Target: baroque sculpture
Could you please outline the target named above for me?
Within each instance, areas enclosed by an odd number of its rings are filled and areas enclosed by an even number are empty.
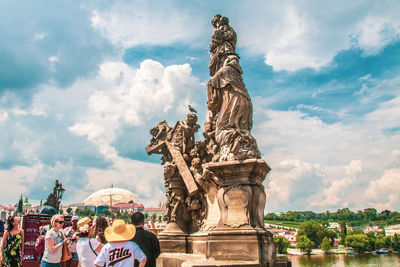
[[[215,15],[211,22],[214,29],[211,37],[209,70],[211,77],[207,85],[207,111],[203,134],[204,140],[195,141],[195,134],[200,128],[195,110],[189,105],[190,112],[185,120],[178,121],[172,128],[164,120],[150,130],[152,138],[146,149],[148,154],[161,154],[164,167],[164,182],[167,200],[165,217],[169,220],[166,229],[160,236],[161,247],[163,252],[198,253],[214,259],[247,260],[257,260],[272,265],[275,260],[275,248],[271,233],[264,229],[263,214],[266,198],[263,182],[270,168],[262,158],[255,139],[251,134],[253,113],[251,100],[242,78],[242,69],[239,63],[240,58],[236,53],[237,36],[227,17]]]
[[[58,213],[59,210],[61,201],[63,194],[65,190],[62,186],[62,184],[57,180],[56,179],[55,186],[53,189],[53,192],[49,194],[49,195],[46,202],[43,204],[46,205],[51,206],[55,208]]]

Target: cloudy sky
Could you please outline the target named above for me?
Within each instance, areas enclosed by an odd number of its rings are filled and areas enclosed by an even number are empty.
[[[373,207],[400,211],[400,1],[145,1],[27,1],[0,1],[0,204],[15,203],[21,193],[35,203],[46,198],[58,177],[66,189],[64,203],[81,202],[89,193],[111,185],[126,188],[138,194],[140,200],[148,207],[164,200],[163,178],[159,155],[148,157],[144,149],[150,138],[149,129],[165,118],[171,125],[185,117],[189,103],[198,110],[201,126],[204,121],[209,56],[206,50],[213,29],[209,21],[217,12],[228,17],[238,36],[237,51],[240,55],[246,85],[254,105],[254,132],[264,159],[273,168],[264,183],[267,194],[267,211],[307,210],[322,211],[347,207],[354,210]]]

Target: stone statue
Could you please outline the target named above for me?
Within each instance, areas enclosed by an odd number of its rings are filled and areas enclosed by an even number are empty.
[[[235,53],[236,39],[236,33],[228,24],[228,18],[217,15],[212,19],[212,24],[215,28],[210,47],[211,55],[209,67],[212,78],[209,81],[207,87],[208,100],[207,105],[208,109],[205,124],[205,130],[204,135],[211,145],[217,147],[212,149],[215,154],[214,161],[225,161],[240,160],[252,158],[260,158],[260,153],[256,141],[251,135],[252,121],[252,104],[244,83],[242,77],[242,69],[239,63],[239,56]]]
[[[263,214],[266,198],[263,182],[270,168],[261,157],[255,138],[251,135],[252,123],[252,103],[242,78],[242,70],[236,50],[237,36],[226,17],[215,15],[211,22],[214,28],[211,39],[209,68],[211,77],[207,85],[207,111],[203,134],[206,139],[195,141],[195,133],[201,128],[197,123],[197,111],[189,105],[189,112],[186,119],[178,121],[173,128],[164,120],[150,130],[152,137],[146,149],[148,154],[161,154],[164,167],[164,182],[167,199],[165,217],[168,222],[165,231],[159,234],[161,249],[165,252],[201,253],[208,258],[221,259],[259,261],[273,266],[276,254],[272,236],[264,227]]]
[[[46,202],[43,204],[46,205],[51,206],[55,208],[58,213],[59,210],[61,201],[63,194],[65,190],[62,186],[62,185],[57,179],[56,181],[54,189],[53,187],[53,192],[49,194],[49,195]]]

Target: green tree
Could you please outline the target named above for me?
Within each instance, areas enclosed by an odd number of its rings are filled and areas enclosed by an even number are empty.
[[[324,237],[328,236],[329,235],[328,230],[318,223],[314,221],[311,221],[307,222],[301,223],[298,234],[300,236],[305,236],[311,241],[315,244],[314,245],[318,247],[321,243]]]
[[[303,235],[297,237],[297,248],[301,249],[299,250],[306,253],[308,254],[306,255],[310,255],[314,246],[315,245],[313,241],[310,240],[310,239]]]
[[[364,209],[365,216],[368,222],[369,221],[375,221],[377,217],[377,210],[374,208],[366,208],[368,209]]]
[[[18,200],[18,205],[17,212],[21,214],[22,212],[23,214],[23,201],[22,194],[19,201]]]
[[[290,247],[290,242],[285,238],[281,236],[275,236],[273,237],[277,250],[278,248],[278,253],[282,254],[286,254],[287,252],[287,248]]]
[[[384,236],[385,248],[391,248],[393,247],[392,240],[392,236],[386,236],[385,238]]]
[[[397,234],[395,233],[393,237],[392,243],[392,247],[394,251],[399,251],[400,245],[399,238]]]
[[[101,212],[101,216],[105,216],[106,218],[106,216],[110,216],[111,214],[109,210],[107,209],[103,209]]]
[[[72,208],[70,207],[68,207],[66,211],[69,215],[70,214],[72,213]]]
[[[384,238],[381,236],[377,237],[376,236],[375,242],[377,251],[378,250],[381,248],[382,248],[386,247]]]
[[[326,252],[332,248],[331,246],[331,242],[329,238],[328,237],[324,237],[324,239],[322,241],[321,245],[321,249]]]
[[[341,221],[340,224],[340,244],[344,245],[345,243],[346,238],[347,234],[347,230],[345,221]]]
[[[363,230],[361,229],[356,229],[354,230],[349,232],[348,235],[359,234],[364,234]]]
[[[152,221],[154,222],[156,219],[156,215],[154,212],[151,217]]]
[[[375,233],[371,231],[366,234],[368,240],[368,244],[367,249],[368,251],[372,251],[376,250],[376,240]]]
[[[335,231],[329,230],[328,233],[327,237],[330,239],[331,245],[332,247],[334,244],[335,237],[336,239],[338,235],[337,234]]]
[[[349,247],[351,247],[358,252],[364,252],[368,249],[369,243],[369,241],[366,235],[362,234],[355,234],[353,235],[348,235],[346,238],[346,245]]]

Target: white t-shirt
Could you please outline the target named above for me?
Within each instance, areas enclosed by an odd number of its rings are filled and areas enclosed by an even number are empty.
[[[102,249],[95,262],[95,265],[102,266],[106,263],[106,266],[119,267],[130,267],[134,266],[134,260],[136,259],[140,262],[146,258],[145,254],[142,251],[135,242],[130,241],[107,243]]]
[[[46,234],[45,237],[46,241],[45,242],[45,249],[44,254],[42,260],[48,263],[60,263],[62,255],[62,246],[58,248],[55,252],[50,252],[48,247],[47,244],[47,239],[54,239],[54,246],[55,246],[63,241],[63,239],[61,233],[62,229],[58,232],[57,233],[54,229],[50,229]]]
[[[79,261],[82,267],[93,267],[97,256],[92,250],[96,250],[100,244],[96,239],[84,237],[80,237],[78,241],[76,246],[76,250],[78,255]],[[91,243],[92,249],[90,247],[89,242]]]

